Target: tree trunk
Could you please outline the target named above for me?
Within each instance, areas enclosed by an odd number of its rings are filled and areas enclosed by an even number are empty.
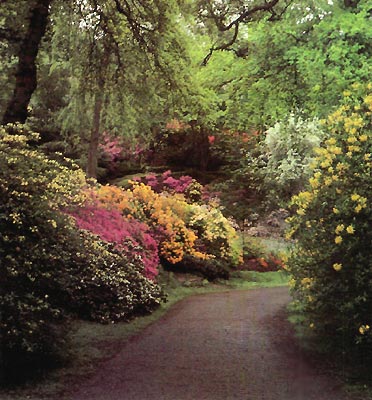
[[[8,103],[7,108],[3,117],[3,124],[20,122],[23,123],[27,120],[27,110],[31,97],[37,86],[37,74],[36,61],[41,41],[45,33],[49,17],[50,10],[49,9],[53,0],[37,0],[30,11],[30,19],[27,33],[19,48],[18,59],[18,65],[15,77],[16,81],[13,95]]]
[[[93,121],[91,134],[89,144],[87,165],[86,172],[88,178],[97,178],[98,156],[98,149],[100,140],[101,126],[101,121],[102,109],[104,104],[106,77],[107,68],[109,64],[109,50],[104,46],[102,55],[100,59],[99,70],[96,77],[96,86],[94,92],[94,100]]]
[[[208,137],[208,134],[203,127],[200,127],[199,131],[200,139],[199,137],[200,144],[199,142],[200,162],[200,168],[203,172],[207,171],[208,163],[209,165],[210,152],[209,148],[210,148]]]
[[[97,178],[97,159],[100,136],[101,114],[103,102],[103,87],[95,93],[95,101],[94,108],[93,123],[89,145],[87,167],[86,172],[88,177],[93,178]]]
[[[344,3],[345,7],[349,8],[353,8],[357,6],[359,2],[359,0],[344,0]]]

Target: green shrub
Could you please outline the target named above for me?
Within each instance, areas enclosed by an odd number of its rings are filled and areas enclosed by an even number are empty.
[[[308,326],[324,340],[325,344],[331,348],[351,353],[359,348],[364,349],[372,346],[372,262],[370,249],[372,244],[372,200],[371,196],[372,174],[372,125],[371,121],[372,109],[372,85],[364,86],[355,84],[352,90],[345,92],[342,104],[339,109],[329,116],[324,125],[331,136],[317,152],[318,156],[314,165],[314,172],[307,189],[293,198],[294,215],[290,220],[291,228],[288,234],[297,239],[297,244],[288,262],[289,269],[294,278],[293,285],[296,296],[301,302],[304,308]]]
[[[69,260],[70,275],[73,277],[66,286],[66,308],[70,311],[75,313],[81,318],[106,323],[122,320],[128,320],[135,315],[144,314],[152,311],[165,299],[160,287],[144,276],[144,265],[139,255],[143,249],[134,245],[129,239],[124,249],[116,250],[113,245],[97,239],[97,237],[86,231],[81,231],[74,247],[75,252],[71,252]]]
[[[68,202],[78,201],[77,193],[85,176],[72,164],[70,168],[47,158],[26,143],[30,140],[37,140],[37,134],[28,133],[21,127],[0,128],[0,284],[2,289],[0,299],[2,314],[0,325],[4,358],[7,359],[8,353],[27,356],[52,353],[63,343],[66,329],[65,314],[56,300],[62,292],[62,282],[68,279],[61,256],[69,239],[69,222],[57,209]],[[59,279],[55,279],[58,272]]]
[[[267,246],[264,239],[255,237],[249,237],[244,237],[243,256],[243,263],[237,268],[241,270],[263,272],[268,272],[279,271],[283,269],[283,263],[282,259],[285,254],[285,251],[277,251],[278,243],[273,238],[272,241],[276,245]]]
[[[229,279],[230,275],[231,268],[224,262],[216,259],[203,259],[189,255],[186,255],[181,261],[175,264],[172,264],[163,260],[163,264],[167,270],[189,273],[193,273],[202,276],[211,281],[218,279]]]

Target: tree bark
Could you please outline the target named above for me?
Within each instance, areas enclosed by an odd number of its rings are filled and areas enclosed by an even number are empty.
[[[103,94],[101,90],[98,90],[95,95],[94,113],[93,118],[93,123],[90,140],[89,142],[88,157],[86,173],[89,178],[97,178],[97,169],[98,165],[97,161],[98,157],[98,149],[100,137],[101,115],[103,103]]]
[[[96,86],[94,92],[94,100],[93,121],[89,145],[86,172],[88,178],[97,178],[98,156],[98,150],[101,132],[101,123],[102,109],[104,105],[106,78],[107,69],[109,64],[109,57],[110,53],[108,48],[104,46],[102,54],[100,59],[99,70],[96,77]]]
[[[349,8],[353,8],[357,6],[359,2],[359,0],[344,0],[344,3],[345,7]]]
[[[7,108],[3,117],[3,124],[20,122],[23,123],[27,120],[27,110],[31,97],[37,86],[37,76],[36,59],[38,54],[41,41],[45,33],[49,17],[50,10],[50,6],[53,0],[37,0],[30,11],[30,19],[27,33],[20,46],[18,56],[18,64],[15,76],[16,80],[13,95],[8,103]]]

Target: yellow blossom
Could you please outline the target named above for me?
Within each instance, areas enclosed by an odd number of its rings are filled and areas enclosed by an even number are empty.
[[[316,188],[319,187],[319,183],[318,179],[314,178],[310,178],[309,181],[310,184],[312,188]]]
[[[360,150],[360,146],[359,146],[352,145],[348,146],[348,152],[347,154],[351,152],[359,152]]]
[[[335,241],[336,244],[340,244],[343,240],[341,236],[336,236],[334,241]]]
[[[355,212],[358,213],[362,210],[362,207],[359,203],[355,208]]]
[[[53,228],[57,228],[57,224],[55,220],[48,220],[48,221],[52,226]]]
[[[339,155],[342,154],[342,150],[341,148],[336,146],[333,146],[329,148],[329,152],[335,155]]]
[[[368,107],[371,111],[372,109],[372,95],[369,95],[364,98],[364,102]]]
[[[347,233],[352,234],[355,232],[354,227],[351,225],[349,225],[346,229]]]
[[[363,335],[367,332],[369,331],[370,327],[369,325],[361,325],[359,328],[359,332],[362,336]]]
[[[334,214],[339,214],[339,210],[338,209],[334,207],[332,210]]]
[[[357,133],[357,129],[355,127],[350,129],[350,133],[354,135]]]
[[[342,269],[342,264],[340,263],[334,263],[333,265],[333,269],[338,272]]]
[[[330,166],[331,164],[330,160],[326,159],[328,160],[325,160],[320,164],[322,168],[326,168]]]
[[[357,142],[357,138],[355,136],[351,136],[347,138],[347,142],[352,144],[356,142]]]
[[[332,137],[333,138],[328,139],[326,142],[327,145],[335,145],[336,143],[336,139]]]
[[[366,142],[368,140],[368,136],[365,134],[364,134],[360,136],[359,139],[361,142]]]
[[[335,230],[335,233],[338,234],[342,232],[345,228],[343,224],[341,224],[337,226]]]
[[[301,285],[307,288],[309,288],[312,284],[313,280],[311,278],[307,277],[303,278],[301,281]]]

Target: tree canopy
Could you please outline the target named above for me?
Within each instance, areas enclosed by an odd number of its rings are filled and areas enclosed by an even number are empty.
[[[170,119],[175,118],[205,126],[210,130],[227,128],[240,130],[265,129],[296,110],[306,117],[323,117],[336,105],[342,92],[354,81],[366,81],[370,75],[371,33],[369,28],[370,6],[368,1],[334,1],[320,0],[308,2],[291,0],[255,1],[232,0],[228,2],[200,0],[145,1],[141,0],[86,0],[41,0],[23,1],[5,0],[0,6],[0,49],[2,60],[0,78],[4,88],[0,102],[3,123],[29,120],[48,136],[58,136],[68,143],[71,151],[88,153],[79,146],[90,143],[90,175],[96,175],[96,150],[101,132],[110,131],[113,135],[151,138],[151,133],[163,128]]]

